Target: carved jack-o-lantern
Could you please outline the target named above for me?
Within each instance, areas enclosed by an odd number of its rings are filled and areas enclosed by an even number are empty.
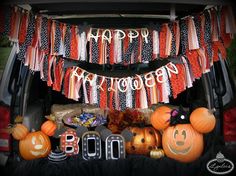
[[[133,137],[131,141],[130,142],[126,142],[126,150],[128,154],[141,154],[148,155],[152,149],[154,149],[160,146],[161,144],[161,137],[160,133],[153,128],[151,127],[140,128],[136,127],[129,127],[128,129],[133,133]]]
[[[26,160],[30,160],[47,156],[51,149],[51,145],[49,137],[42,132],[40,131],[36,131],[38,132],[34,132],[28,133],[28,134],[24,139],[20,140],[19,145],[19,150],[22,157]]]
[[[167,128],[164,132],[162,138],[162,144],[166,155],[171,158],[184,162],[189,162],[193,161],[198,158],[201,154],[203,150],[204,145],[203,140],[203,135],[197,132],[191,125],[192,124],[178,124],[178,125],[170,127]]]
[[[77,136],[76,131],[72,129],[69,129],[61,135],[60,142],[60,146],[61,150],[65,152],[68,156],[73,155],[75,155],[79,153],[79,142],[80,138]]]

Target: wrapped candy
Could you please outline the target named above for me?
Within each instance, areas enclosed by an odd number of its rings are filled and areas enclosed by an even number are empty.
[[[105,124],[107,122],[107,118],[104,116],[100,114],[88,113],[82,113],[82,114],[74,116],[68,116],[64,118],[63,119],[64,123],[70,126],[79,127],[77,126],[94,127],[99,126]]]

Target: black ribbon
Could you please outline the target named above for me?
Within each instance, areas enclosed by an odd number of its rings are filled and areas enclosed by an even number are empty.
[[[158,23],[155,23],[155,24],[151,22],[150,24],[145,26],[146,27],[149,29],[151,29],[155,30],[160,31],[161,27],[162,26]]]
[[[190,123],[189,118],[189,113],[185,111],[184,110],[182,106],[180,106],[179,109],[174,109],[171,111],[170,124],[172,126],[179,124],[188,124]]]

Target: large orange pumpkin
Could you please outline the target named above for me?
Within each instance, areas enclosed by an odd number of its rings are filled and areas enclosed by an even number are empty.
[[[51,145],[49,137],[42,132],[40,131],[38,131],[36,132],[27,133],[29,134],[22,140],[20,140],[19,145],[19,150],[22,157],[26,160],[30,160],[39,158],[44,157],[46,157],[49,153],[51,149]]]
[[[168,127],[168,128],[164,130],[162,138],[162,144],[165,154],[169,157],[182,162],[191,162],[195,160],[199,157],[200,157],[203,151],[204,144],[203,139],[203,135],[197,132],[191,125],[192,124],[177,124],[179,125]]]
[[[191,113],[190,117],[190,121],[192,125],[198,132],[203,133],[207,133],[213,130],[215,126],[216,122],[215,116],[213,114],[209,109],[202,107],[196,109]]]
[[[133,133],[133,137],[131,141],[127,142],[126,143],[126,152],[129,154],[139,154],[148,155],[152,149],[154,149],[160,146],[161,144],[161,136],[159,132],[153,128],[151,127],[140,128],[138,127],[128,127],[128,130]]]
[[[24,125],[22,124],[17,124],[13,127],[12,132],[12,134],[13,138],[17,140],[21,140],[25,138],[29,132],[28,128]]]
[[[163,130],[169,126],[171,114],[172,109],[167,106],[163,106],[156,108],[156,109],[152,114],[150,119],[151,121],[152,126],[156,129],[161,130]]]
[[[44,122],[41,127],[41,131],[47,135],[49,136],[53,136],[57,127],[57,125],[55,123],[50,120],[49,120],[45,122]]]

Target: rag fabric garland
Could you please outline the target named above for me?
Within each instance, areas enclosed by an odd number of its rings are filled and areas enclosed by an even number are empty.
[[[82,102],[96,105],[104,109],[108,108],[110,109],[125,110],[127,107],[132,108],[139,108],[143,109],[149,107],[153,104],[157,104],[158,102],[169,103],[170,96],[176,98],[178,94],[184,91],[187,87],[191,87],[193,85],[193,81],[196,79],[192,73],[192,67],[189,63],[188,59],[184,56],[179,57],[176,64],[169,62],[156,70],[141,74],[136,74],[135,76],[119,77],[111,77],[92,73],[77,66],[66,67],[65,65],[69,65],[68,60],[58,56],[54,56],[52,57],[46,57],[42,66],[47,68],[40,71],[40,75],[44,75],[44,81],[47,81],[48,86],[52,87],[56,91],[60,91],[68,98],[77,101],[81,100]],[[201,69],[197,69],[196,75],[202,74]]]
[[[30,12],[14,6],[12,9],[0,9],[0,36],[7,35],[10,41],[18,45],[17,56],[31,71],[40,71],[40,77],[44,81],[56,91],[61,91],[67,97],[71,99],[78,100],[82,99],[84,103],[88,103],[95,104],[102,108],[106,108],[123,110],[128,107],[135,108],[146,108],[152,104],[159,102],[168,103],[170,97],[176,98],[179,93],[192,86],[194,80],[198,79],[205,73],[209,72],[214,61],[218,61],[221,58],[226,59],[226,50],[225,48],[229,46],[236,31],[236,27],[232,17],[233,13],[231,7],[214,7],[194,16],[188,16],[182,19],[160,25],[151,25],[148,27],[136,29],[112,29],[92,28],[87,26],[66,24],[58,21],[49,19],[40,15],[35,15]],[[99,64],[119,64],[126,65],[140,63],[146,63],[158,59],[166,59],[171,57],[182,62],[172,63],[145,74],[122,78],[108,77],[94,74],[75,66],[65,67],[69,59],[70,60]],[[82,89],[83,95],[80,94]]]
[[[121,64],[125,65],[139,63],[146,63],[159,58],[164,59],[170,57],[175,57],[181,54],[188,55],[188,52],[195,52],[194,57],[197,57],[203,68],[203,73],[208,72],[214,61],[218,60],[218,54],[220,53],[224,59],[226,56],[225,48],[230,45],[233,35],[236,31],[236,27],[232,17],[233,12],[230,7],[225,6],[221,8],[216,7],[206,10],[202,13],[194,16],[188,16],[182,19],[160,25],[149,25],[148,27],[136,29],[112,29],[94,28],[77,25],[66,24],[58,21],[49,19],[40,15],[35,15],[28,11],[15,7],[7,11],[3,9],[0,14],[0,35],[7,35],[10,41],[15,42],[19,46],[18,55],[18,59],[25,61],[27,56],[36,56],[25,64],[33,71],[38,71],[38,66],[33,66],[44,58],[46,53],[55,56],[60,56],[74,60],[82,61],[99,64]]]

